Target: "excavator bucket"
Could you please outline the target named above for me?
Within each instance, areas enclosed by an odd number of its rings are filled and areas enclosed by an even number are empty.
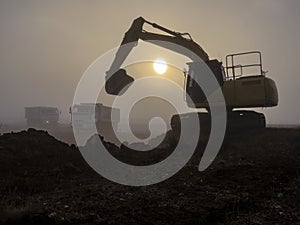
[[[105,89],[108,94],[115,95],[121,95],[126,92],[126,91],[133,82],[134,80],[132,77],[127,74],[126,70],[122,69],[119,69],[118,71],[113,74],[113,75],[106,79],[105,88]]]

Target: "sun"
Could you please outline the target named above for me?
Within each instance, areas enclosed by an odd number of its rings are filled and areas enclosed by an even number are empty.
[[[164,59],[160,58],[159,58],[155,60],[153,64],[153,68],[155,71],[157,73],[161,75],[165,73],[167,70],[167,66],[168,68],[166,61]]]

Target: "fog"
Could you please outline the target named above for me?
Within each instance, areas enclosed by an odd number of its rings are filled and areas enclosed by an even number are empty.
[[[300,15],[300,2],[296,0],[258,0],[248,1],[244,0],[228,1],[120,1],[80,1],[76,0],[52,1],[26,0],[28,1],[0,0],[0,91],[0,123],[6,123],[24,120],[24,106],[57,106],[62,112],[62,121],[69,121],[69,107],[72,103],[75,89],[83,73],[94,60],[109,50],[118,46],[134,18],[141,16],[173,30],[190,33],[195,41],[203,47],[211,58],[216,58],[224,61],[227,54],[252,50],[258,50],[262,52],[264,69],[268,71],[267,75],[276,81],[279,93],[279,106],[268,109],[257,109],[265,113],[269,124],[300,124],[300,106],[298,98],[300,94],[300,78],[298,69],[300,61],[300,31],[299,27]]]

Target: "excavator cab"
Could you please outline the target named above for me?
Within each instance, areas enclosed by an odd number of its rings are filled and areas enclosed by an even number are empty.
[[[186,83],[185,89],[186,91],[186,95],[189,96],[186,100],[189,107],[193,107],[200,108],[207,105],[207,98],[201,88],[195,81],[195,77],[200,76],[199,72],[202,65],[203,67],[203,62],[189,62],[191,63],[187,63],[188,67],[188,72],[186,78]],[[215,59],[211,60],[209,60],[204,63],[209,67],[209,68],[215,77],[219,85],[219,87],[222,87],[226,79],[224,68],[222,64],[222,63]],[[211,94],[213,93],[209,93],[207,94]]]

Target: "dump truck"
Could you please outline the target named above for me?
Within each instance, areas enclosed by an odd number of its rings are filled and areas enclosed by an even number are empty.
[[[81,104],[76,104],[70,107],[70,111],[72,123],[73,126],[80,131],[84,131],[85,129],[89,129],[93,126],[96,126],[98,133],[104,136],[110,136],[114,133],[113,128],[117,129],[120,121],[120,109],[110,107],[104,105],[100,103],[79,103]]]
[[[59,117],[60,112],[59,111],[57,107],[56,107],[34,106],[36,107],[25,107],[25,116],[26,122],[28,127],[41,128],[48,128],[55,127],[58,125]]]

